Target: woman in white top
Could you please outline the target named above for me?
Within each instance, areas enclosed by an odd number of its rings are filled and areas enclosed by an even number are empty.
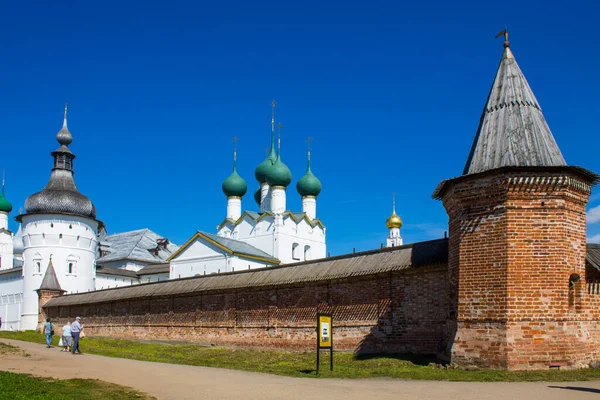
[[[68,321],[64,327],[63,325],[62,332],[62,338],[64,349],[60,351],[66,352],[70,351],[70,348],[72,344],[72,342],[71,327],[69,322]]]

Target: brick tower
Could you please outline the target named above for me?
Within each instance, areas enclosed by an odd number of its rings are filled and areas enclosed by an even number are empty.
[[[507,33],[505,37],[503,56],[482,114],[479,126],[462,176],[441,182],[432,197],[442,200],[449,217],[449,281],[450,308],[448,316],[448,338],[444,352],[447,361],[460,364],[513,369],[545,369],[556,366],[567,368],[583,367],[598,356],[598,316],[592,305],[597,299],[588,299],[584,288],[586,240],[586,208],[591,186],[597,182],[599,176],[587,170],[567,165],[543,116],[540,106],[512,54]]]

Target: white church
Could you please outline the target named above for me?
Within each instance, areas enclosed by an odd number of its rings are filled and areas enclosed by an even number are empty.
[[[235,149],[232,174],[221,185],[227,200],[226,216],[214,234],[199,231],[180,247],[148,229],[143,229],[106,236],[105,224],[96,218],[96,209],[91,200],[79,192],[75,184],[73,173],[74,154],[69,148],[73,138],[67,127],[67,110],[65,106],[63,126],[56,136],[59,146],[52,154],[54,162],[49,181],[44,189],[28,197],[25,203],[25,212],[14,218],[20,225],[15,235],[8,228],[8,219],[13,207],[4,195],[4,178],[0,200],[0,306],[1,330],[31,330],[39,328],[44,293],[69,294],[172,279],[245,270],[313,260],[326,257],[326,228],[317,215],[317,198],[322,189],[321,181],[311,171],[309,148],[307,172],[297,181],[297,190],[302,199],[302,212],[289,211],[286,205],[287,189],[292,181],[291,171],[282,161],[280,139],[275,147],[274,102],[271,123],[271,147],[267,158],[255,169],[255,176],[261,187],[253,194],[259,211],[242,211],[242,200],[247,191],[247,184],[237,172]],[[392,215],[385,221],[389,231],[387,246],[402,246],[400,231],[402,223],[393,206]]]

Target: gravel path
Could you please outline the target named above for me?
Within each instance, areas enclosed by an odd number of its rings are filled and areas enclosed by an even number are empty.
[[[32,356],[28,357],[12,354],[5,355],[0,358],[0,370],[61,378],[92,378],[127,386],[163,399],[283,399],[287,400],[326,399],[363,400],[377,397],[378,400],[393,399],[452,399],[471,400],[490,399],[507,400],[511,399],[550,400],[577,399],[600,399],[600,381],[568,383],[549,383],[545,382],[527,383],[482,383],[448,382],[377,379],[354,380],[294,378],[247,372],[213,368],[146,362],[86,354],[76,357],[57,348],[48,349],[44,345],[0,338],[0,342],[8,343],[20,347]]]

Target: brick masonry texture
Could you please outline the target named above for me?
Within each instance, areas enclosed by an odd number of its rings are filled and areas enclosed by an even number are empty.
[[[444,336],[446,321],[446,265],[437,265],[381,274],[295,286],[284,285],[258,290],[226,290],[186,294],[182,296],[165,297],[77,306],[46,307],[47,314],[59,325],[78,316],[82,316],[87,334],[112,337],[177,340],[248,347],[265,347],[287,349],[314,349],[316,342],[316,313],[333,313],[333,326],[334,344],[337,349],[366,353],[391,353],[436,354]]]
[[[117,301],[79,306],[46,306],[44,311],[59,324],[78,315],[83,317],[87,334],[131,338],[179,340],[226,345],[291,349],[313,349],[316,341],[315,323],[316,313],[333,313],[335,348],[362,353],[409,353],[425,355],[437,354],[442,361],[492,368],[515,369],[581,368],[600,360],[600,274],[586,262],[586,207],[590,192],[589,179],[568,168],[506,168],[446,181],[442,200],[449,217],[448,263],[409,268],[404,270],[357,277],[291,285],[283,284],[271,287],[214,290],[182,295]],[[41,305],[50,297],[44,293]]]
[[[599,356],[598,313],[599,295],[588,294],[585,286],[586,216],[585,210],[591,187],[579,177],[568,173],[540,172],[519,172],[487,174],[460,181],[453,185],[444,196],[443,202],[449,216],[449,317],[446,344],[446,358],[458,363],[513,369],[546,369],[552,366],[571,368],[585,367]]]

